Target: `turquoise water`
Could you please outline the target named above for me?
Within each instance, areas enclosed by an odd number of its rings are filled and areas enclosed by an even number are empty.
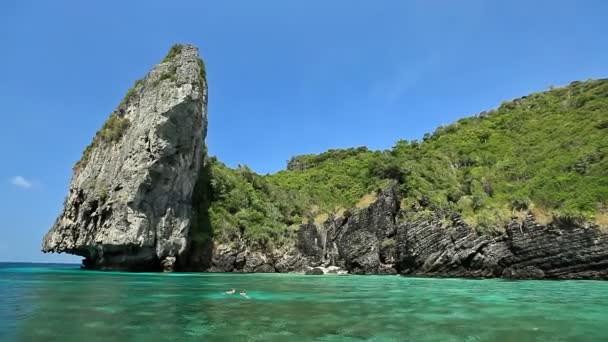
[[[406,278],[397,276],[314,276],[269,274],[141,274],[82,271],[76,266],[20,264],[0,264],[0,341],[581,341],[608,341],[608,282],[586,281],[520,281]],[[246,289],[251,299],[222,293],[228,288]]]

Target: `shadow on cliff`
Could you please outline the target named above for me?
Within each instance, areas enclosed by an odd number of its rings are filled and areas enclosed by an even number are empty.
[[[193,216],[189,238],[190,243],[188,250],[185,254],[185,259],[180,262],[180,271],[203,271],[210,268],[214,244],[213,239],[214,234],[209,213],[209,209],[212,196],[210,162],[205,160],[194,188],[192,199]]]

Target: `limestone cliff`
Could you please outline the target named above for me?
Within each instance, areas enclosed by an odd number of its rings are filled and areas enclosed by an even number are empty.
[[[153,68],[142,80],[137,81],[83,154],[82,159],[76,164],[62,212],[43,240],[43,252],[65,252],[83,256],[85,267],[100,269],[147,270],[173,269],[188,250],[192,211],[192,193],[203,162],[207,122],[207,87],[204,67],[196,47],[188,45],[175,45],[164,60]]]

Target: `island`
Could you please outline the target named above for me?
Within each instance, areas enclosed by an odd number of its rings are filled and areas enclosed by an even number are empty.
[[[413,141],[400,140],[390,149],[376,152],[365,147],[331,150],[320,154],[291,157],[284,171],[261,176],[242,164],[233,170],[206,152],[208,88],[205,65],[195,45],[177,44],[143,79],[136,81],[75,164],[63,210],[43,240],[42,251],[82,255],[84,269],[135,271],[272,272],[375,274],[392,274],[441,277],[498,277],[514,279],[608,279],[608,79],[577,81],[500,104],[497,108],[464,118]],[[334,134],[350,134],[336,126]]]

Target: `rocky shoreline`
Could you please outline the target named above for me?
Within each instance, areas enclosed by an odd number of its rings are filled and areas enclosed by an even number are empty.
[[[561,221],[547,225],[539,224],[530,213],[522,220],[514,218],[502,234],[495,236],[479,234],[469,227],[455,214],[452,221],[446,224],[437,218],[409,220],[408,213],[400,210],[396,187],[393,185],[381,193],[377,201],[367,208],[351,214],[347,212],[345,217],[333,217],[323,224],[305,224],[300,227],[296,247],[280,255],[267,255],[263,253],[249,251],[246,246],[234,248],[224,245],[214,248],[210,265],[197,270],[210,272],[281,273],[318,273],[329,267],[351,274],[394,274],[429,277],[498,278],[515,279],[608,279],[608,233],[601,231],[597,226]]]

